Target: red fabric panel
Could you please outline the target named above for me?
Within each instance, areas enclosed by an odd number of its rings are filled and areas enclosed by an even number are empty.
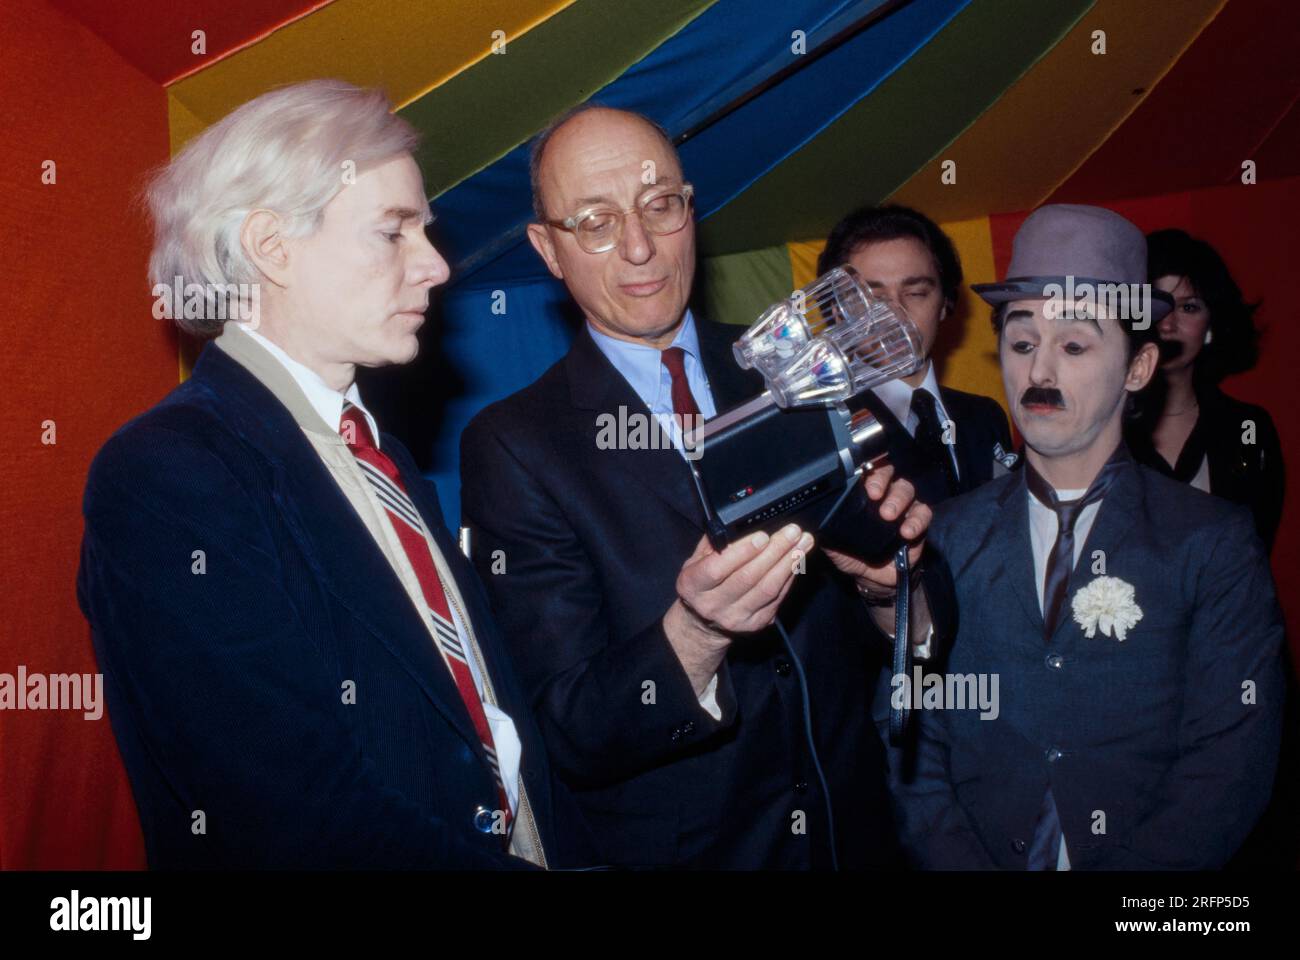
[[[327,4],[332,0],[187,0],[183,4],[168,0],[135,0],[110,4],[99,0],[51,0],[52,4],[88,27],[141,72],[159,84],[168,84],[234,52],[270,32]],[[194,55],[192,34],[197,30],[204,30],[206,51],[204,55]]]
[[[1293,177],[1249,186],[1235,185],[1104,204],[1132,220],[1147,233],[1164,227],[1178,227],[1215,245],[1249,300],[1263,302],[1255,318],[1263,332],[1260,363],[1250,372],[1227,379],[1223,385],[1228,394],[1267,408],[1279,430],[1287,471],[1287,490],[1281,526],[1272,557],[1272,565],[1295,659],[1300,662],[1300,419],[1295,418],[1295,358],[1300,355],[1300,326],[1294,315],[1292,286],[1300,252],[1295,226],[1300,223],[1300,178]],[[1005,278],[1014,234],[1028,214],[1022,212],[989,218],[998,277]]]
[[[1148,196],[1227,183],[1240,178],[1242,161],[1250,159],[1268,134],[1290,108],[1300,90],[1300,16],[1296,15],[1295,0],[1231,0],[1130,116],[1050,198],[1051,202],[1100,203],[1112,198]],[[1294,156],[1283,170],[1276,166],[1260,169],[1261,179],[1296,173]]]
[[[13,0],[0,6],[0,31],[8,40],[0,65],[0,122],[7,144],[5,204],[0,243],[11,271],[4,290],[5,349],[0,354],[7,432],[6,456],[0,462],[4,538],[0,538],[1,673],[92,673],[97,670],[87,627],[76,602],[74,586],[82,527],[80,505],[89,460],[116,427],[163,396],[177,382],[176,339],[152,314],[145,269],[150,241],[144,218],[132,205],[142,172],[168,158],[165,93],[81,25],[39,0]],[[19,869],[134,868],[145,863],[136,812],[106,716],[87,721],[79,711],[0,711],[0,865]],[[42,184],[42,163],[56,161],[56,184]],[[57,443],[42,444],[43,421],[54,420]]]

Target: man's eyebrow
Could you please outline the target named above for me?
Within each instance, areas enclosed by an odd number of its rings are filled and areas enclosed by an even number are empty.
[[[1031,310],[1021,310],[1009,311],[1004,320],[1004,324],[1016,321],[1027,321],[1032,320],[1034,314]]]
[[[906,278],[902,282],[902,286],[908,286],[920,284],[926,284],[932,286],[936,286],[936,281],[933,277],[927,276],[915,276]]]
[[[431,210],[426,206],[421,209],[406,207],[388,207],[379,214],[381,219],[395,218],[401,221],[414,220],[419,220],[426,226],[433,222],[434,216]]]
[[[674,175],[660,178],[654,183],[644,185],[636,194],[638,198],[650,191],[663,186],[679,186],[683,181]],[[583,197],[575,200],[575,206],[579,208],[596,204],[606,204],[612,206],[619,206],[615,201],[606,196],[597,196],[595,197]]]

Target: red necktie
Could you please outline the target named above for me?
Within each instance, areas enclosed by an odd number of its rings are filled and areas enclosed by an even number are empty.
[[[377,448],[365,417],[357,407],[345,401],[341,419],[340,432],[383,506],[419,581],[439,645],[490,765],[495,778],[508,835],[512,818],[490,728],[461,643],[454,625],[446,594],[429,548],[424,527],[418,512],[407,494],[398,469],[391,459]]]
[[[672,380],[671,391],[674,414],[680,424],[683,416],[699,417],[700,412],[691,393],[684,367],[685,351],[679,347],[671,347],[661,352],[661,361],[670,373]]]

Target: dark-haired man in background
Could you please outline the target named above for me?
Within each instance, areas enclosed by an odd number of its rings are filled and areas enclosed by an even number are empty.
[[[951,239],[928,216],[904,206],[862,207],[844,217],[832,230],[818,261],[818,275],[843,264],[852,267],[872,293],[902,308],[914,322],[922,340],[924,363],[909,376],[886,382],[850,403],[868,409],[888,428],[890,460],[900,475],[913,482],[920,500],[933,505],[977,487],[1016,464],[1006,416],[995,399],[940,386],[930,357],[942,322],[954,313],[963,272]],[[886,664],[876,681],[872,715],[886,746],[892,780],[910,777],[913,758],[909,740],[901,748],[888,745],[889,704],[895,689],[892,669]]]
[[[951,239],[924,214],[906,207],[891,205],[858,209],[836,224],[817,263],[819,275],[839,265],[852,266],[872,293],[903,308],[921,333],[924,363],[910,376],[886,382],[860,401],[892,429],[891,459],[900,474],[913,482],[920,500],[933,505],[984,483],[1015,461],[1006,415],[995,399],[940,386],[931,357],[941,323],[954,313],[963,273]]]

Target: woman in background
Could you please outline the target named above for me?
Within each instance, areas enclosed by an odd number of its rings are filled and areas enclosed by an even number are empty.
[[[1283,463],[1278,435],[1268,411],[1225,395],[1218,385],[1226,376],[1252,368],[1258,357],[1258,336],[1252,320],[1256,305],[1247,304],[1219,254],[1207,243],[1176,229],[1165,229],[1148,235],[1148,266],[1151,284],[1173,296],[1176,306],[1159,324],[1162,346],[1163,404],[1155,392],[1156,409],[1134,425],[1127,440],[1135,457],[1147,465],[1205,491],[1250,507],[1260,536],[1271,551],[1280,519],[1284,485]]]
[[[1148,235],[1148,271],[1151,284],[1173,296],[1176,307],[1158,324],[1162,343],[1161,381],[1151,398],[1152,411],[1129,427],[1127,439],[1134,456],[1143,463],[1205,491],[1250,507],[1260,537],[1271,551],[1281,515],[1284,483],[1283,464],[1278,435],[1269,414],[1262,408],[1225,395],[1218,385],[1225,376],[1252,368],[1258,357],[1258,335],[1252,320],[1256,305],[1247,304],[1223,261],[1211,245],[1175,228]],[[1285,649],[1287,688],[1283,739],[1272,799],[1261,819],[1227,870],[1296,869],[1300,849],[1300,750],[1297,741],[1297,687],[1294,660]]]

